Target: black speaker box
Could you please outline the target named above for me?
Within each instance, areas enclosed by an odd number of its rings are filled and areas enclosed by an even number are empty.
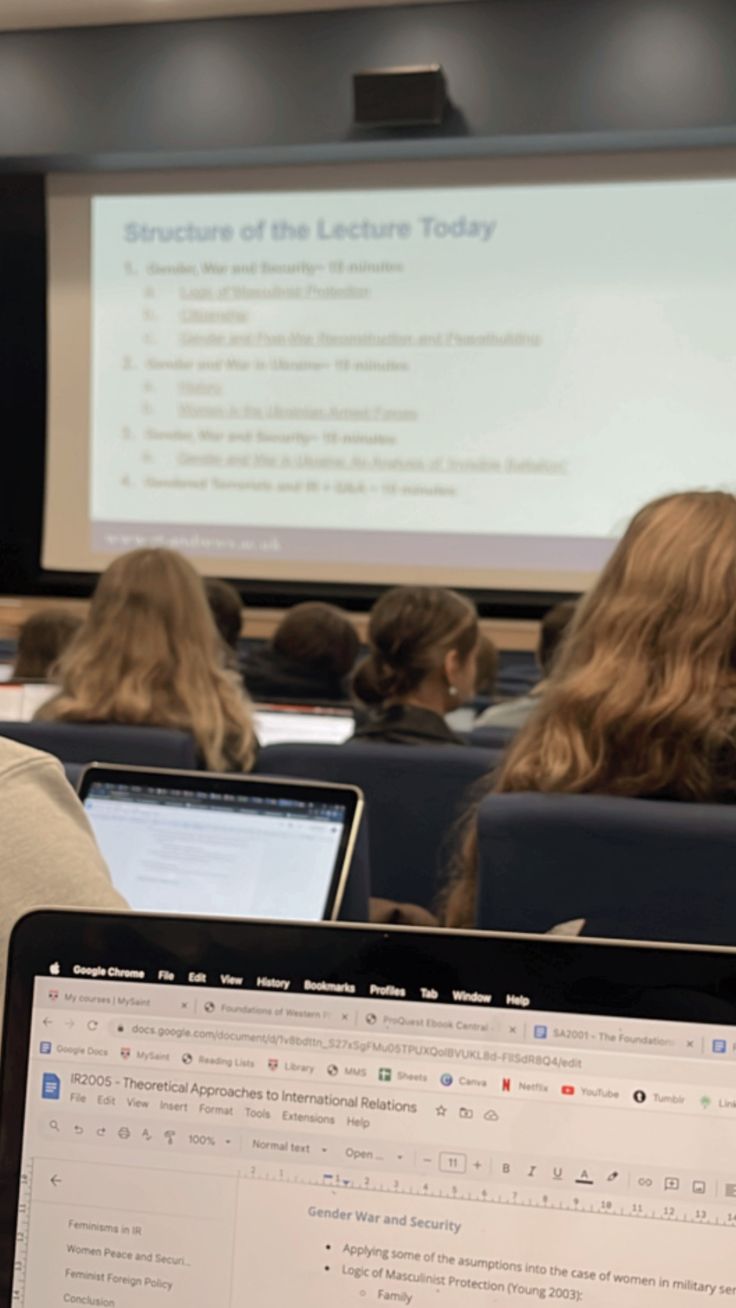
[[[442,122],[448,102],[445,75],[440,65],[430,65],[366,70],[354,74],[354,121],[357,126],[378,127],[438,125]]]

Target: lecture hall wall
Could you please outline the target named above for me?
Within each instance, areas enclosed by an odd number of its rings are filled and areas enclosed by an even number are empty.
[[[731,145],[736,139],[736,11],[733,0],[475,0],[454,3],[0,34],[0,305],[0,420],[4,446],[0,479],[0,593],[32,590],[41,507],[45,400],[45,272],[41,177],[45,170],[155,166],[408,154],[683,145]],[[351,73],[360,67],[441,61],[457,110],[445,131],[356,136],[351,127]]]

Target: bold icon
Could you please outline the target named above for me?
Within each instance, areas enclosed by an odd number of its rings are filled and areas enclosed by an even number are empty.
[[[459,1107],[459,1117],[465,1120],[469,1120],[473,1119],[474,1115],[474,1110],[466,1107]]]
[[[724,1039],[714,1039],[712,1042],[712,1052],[715,1054],[723,1054],[727,1053],[727,1041]]]
[[[279,1060],[276,1058],[268,1058],[268,1066],[269,1070],[276,1070],[279,1065]]]
[[[548,1035],[548,1026],[541,1024],[539,1025],[535,1025],[533,1029],[534,1038],[542,1040],[546,1039]]]
[[[182,1063],[185,1065],[191,1065],[193,1061],[193,1056],[190,1052],[186,1052],[182,1054]]]
[[[447,1087],[452,1086],[454,1078],[450,1073],[445,1073],[440,1076],[440,1082],[442,1086]]]
[[[53,1073],[44,1073],[42,1079],[42,1099],[47,1100],[59,1100],[61,1096],[61,1082],[59,1076]]]
[[[680,1187],[680,1182],[678,1178],[670,1176],[665,1178],[664,1185],[664,1189],[667,1191],[677,1191]]]
[[[493,1108],[489,1108],[484,1114],[484,1121],[495,1122],[499,1120],[499,1114]]]
[[[390,1082],[392,1078],[392,1069],[383,1067],[379,1068],[378,1077],[379,1081],[384,1082]]]
[[[338,1067],[334,1064],[327,1065],[327,1074],[332,1077],[337,1076],[339,1071]]]
[[[725,1197],[730,1199],[736,1198],[736,1184],[732,1183],[725,1183]]]
[[[366,1024],[371,1025],[375,1025],[377,1021],[377,1017],[375,1013],[369,1011],[365,1017]]]
[[[50,1001],[54,1002],[58,1001],[60,993],[58,989],[51,989],[48,993],[48,997]]]
[[[61,969],[60,963],[57,961],[53,961],[49,966],[49,973],[54,976],[60,975]]]
[[[706,1182],[702,1180],[694,1180],[692,1183],[692,1190],[694,1194],[703,1195],[706,1193]]]
[[[647,1096],[646,1091],[639,1089],[633,1092],[633,1100],[638,1104],[642,1104],[646,1102]]]
[[[502,1092],[511,1092],[511,1078],[506,1078],[502,1078]]]
[[[561,1088],[561,1093],[566,1096],[573,1096],[575,1093],[575,1086],[570,1084],[564,1084]]]
[[[126,1061],[130,1059],[132,1050],[130,1046],[125,1046],[120,1048],[120,1055],[122,1059]]]
[[[39,1050],[40,1054],[45,1055],[51,1054],[52,1050],[52,1046],[51,1042],[47,1041],[41,1041],[40,1043]]]

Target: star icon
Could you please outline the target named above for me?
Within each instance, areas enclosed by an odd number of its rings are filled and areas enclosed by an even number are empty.
[[[438,1105],[435,1110],[437,1116],[442,1117],[446,1116],[448,1110],[445,1105]]]

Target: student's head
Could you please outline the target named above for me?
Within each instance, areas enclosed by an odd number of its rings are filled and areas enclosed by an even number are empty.
[[[41,709],[41,716],[62,719],[177,727],[193,733],[209,768],[248,767],[253,760],[254,740],[249,711],[239,688],[224,668],[222,647],[200,578],[186,559],[172,550],[143,548],[117,558],[100,578],[91,601],[87,620],[60,664],[61,693]]]
[[[736,792],[736,497],[724,492],[688,492],[651,502],[635,516],[592,590],[580,603],[535,712],[513,742],[497,775],[488,779],[488,791],[527,791],[604,794],[639,797],[663,795],[685,801],[716,801]],[[448,926],[473,921],[476,855],[473,829],[469,827],[454,886],[449,893],[445,915]]]
[[[370,652],[357,668],[353,681],[354,694],[366,705],[374,707],[403,703],[425,703],[444,713],[475,695],[476,673],[476,654],[479,632],[476,610],[469,601],[454,591],[428,586],[406,587],[391,589],[381,597],[372,610],[368,629]]]
[[[478,640],[476,652],[476,679],[474,692],[476,696],[490,697],[494,696],[498,672],[499,658],[498,649],[492,640],[486,634],[481,634]]]
[[[64,650],[78,631],[82,623],[82,617],[61,607],[49,607],[32,614],[25,622],[19,632],[13,676],[20,679],[47,679],[53,675],[55,666]]]
[[[207,578],[204,584],[206,596],[217,628],[224,642],[231,650],[236,651],[242,627],[243,605],[240,595],[233,585],[217,578]]]
[[[292,607],[282,620],[272,638],[272,646],[279,654],[295,663],[324,673],[325,677],[337,684],[342,682],[352,670],[359,651],[359,639],[353,623],[341,610],[330,604],[319,602],[305,602]]]
[[[545,677],[549,676],[555,658],[576,611],[576,604],[570,600],[555,605],[546,612],[540,624],[537,652],[537,661],[542,672]]]

